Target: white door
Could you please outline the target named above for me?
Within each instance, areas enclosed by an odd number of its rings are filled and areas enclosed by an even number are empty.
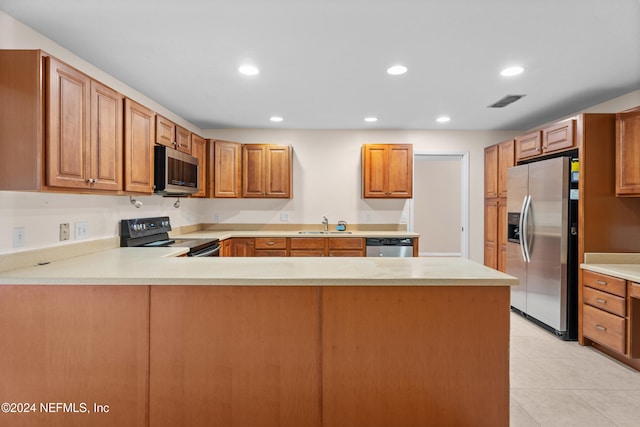
[[[415,153],[414,158],[414,190],[412,208],[412,230],[420,234],[419,245],[419,256],[443,256],[468,257],[466,235],[468,188],[468,166],[467,155],[463,154],[444,155],[422,154]]]

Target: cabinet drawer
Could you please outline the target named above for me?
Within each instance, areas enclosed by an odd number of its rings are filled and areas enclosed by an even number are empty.
[[[290,247],[292,250],[297,249],[320,249],[324,250],[325,246],[325,238],[317,238],[312,237],[308,238],[290,238]]]
[[[254,252],[254,256],[259,257],[286,257],[287,255],[287,251],[283,249],[282,250],[276,249],[278,250],[255,250]]]
[[[363,257],[364,255],[363,251],[361,250],[333,250],[329,252],[329,256],[332,257]]]
[[[329,238],[329,249],[364,249],[364,238]]]
[[[299,249],[297,250],[291,250],[290,253],[290,257],[324,257],[325,253],[324,249]]]
[[[255,238],[255,249],[286,249],[286,238]]]
[[[625,298],[626,296],[626,281],[622,279],[585,270],[583,273],[583,285],[610,293]]]
[[[584,303],[612,313],[625,318],[626,312],[626,299],[588,287],[583,288],[583,297]]]
[[[625,353],[625,319],[590,306],[588,305],[583,305],[583,335],[588,338],[621,353]]]

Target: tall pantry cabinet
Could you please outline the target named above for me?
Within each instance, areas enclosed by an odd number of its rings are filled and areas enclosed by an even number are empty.
[[[514,140],[510,140],[485,148],[485,183],[484,202],[485,228],[484,261],[486,266],[506,272],[506,226],[507,214],[506,208],[507,186],[507,169],[515,164],[515,151]]]

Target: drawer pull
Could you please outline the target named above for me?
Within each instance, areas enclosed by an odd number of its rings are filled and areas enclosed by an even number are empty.
[[[607,282],[605,281],[600,280],[596,280],[596,283],[600,285],[606,286],[607,284]]]
[[[266,243],[268,244],[266,245],[273,245],[276,243],[272,241],[270,241]]]
[[[607,328],[602,326],[598,324],[596,324],[595,327],[600,330],[602,331],[606,331],[607,329]]]
[[[606,304],[607,301],[603,299],[599,298],[596,298],[596,302],[600,303],[601,304]]]

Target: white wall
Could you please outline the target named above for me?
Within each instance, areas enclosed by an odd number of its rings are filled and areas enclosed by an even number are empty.
[[[202,215],[204,222],[214,222],[215,214],[220,215],[220,222],[241,223],[280,223],[280,212],[286,212],[290,223],[320,223],[324,214],[333,225],[340,219],[351,223],[397,224],[411,221],[408,200],[389,200],[363,199],[361,195],[361,145],[368,143],[412,143],[415,151],[430,153],[469,153],[470,165],[470,259],[481,262],[483,258],[483,201],[484,147],[507,139],[518,133],[513,131],[491,131],[371,130],[288,130],[252,129],[248,130],[207,130],[203,135],[208,138],[228,140],[246,143],[272,143],[292,145],[294,154],[293,187],[293,198],[287,201],[253,200],[232,200],[216,199],[204,201]]]

